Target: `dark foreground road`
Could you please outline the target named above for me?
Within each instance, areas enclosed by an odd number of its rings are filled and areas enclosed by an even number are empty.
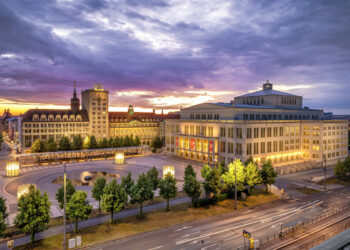
[[[235,249],[239,248],[243,249],[243,241],[242,230],[244,229],[252,233],[253,238],[266,240],[267,237],[273,237],[279,234],[281,226],[290,226],[294,225],[300,221],[316,217],[326,213],[331,209],[342,207],[350,203],[350,187],[345,187],[330,191],[317,193],[300,199],[281,200],[243,211],[230,213],[198,221],[183,224],[139,235],[119,240],[107,242],[87,248],[86,249],[158,249]]]

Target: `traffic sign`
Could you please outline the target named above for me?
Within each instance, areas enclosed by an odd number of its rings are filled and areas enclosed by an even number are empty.
[[[248,239],[251,237],[251,233],[245,230],[243,230],[243,236]]]

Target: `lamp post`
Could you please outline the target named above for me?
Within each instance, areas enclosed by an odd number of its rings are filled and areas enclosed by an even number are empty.
[[[236,157],[235,159],[235,163],[234,161],[235,169],[235,202],[234,209],[237,210],[237,173],[236,169],[237,171],[236,166]]]
[[[66,242],[66,164],[64,164],[64,206],[63,223],[64,226],[63,231],[63,249],[65,250],[67,249]]]
[[[326,158],[324,153],[323,157],[323,161],[324,175],[324,188],[326,191],[326,187],[327,183],[326,184],[327,180],[326,175],[327,175],[326,168]]]

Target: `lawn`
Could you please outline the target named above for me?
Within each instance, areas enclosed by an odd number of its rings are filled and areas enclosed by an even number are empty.
[[[144,218],[140,219],[136,216],[129,217],[124,219],[117,220],[115,224],[106,223],[96,226],[80,230],[78,235],[82,236],[82,240],[83,246],[91,245],[107,241],[126,237],[178,224],[195,220],[203,219],[209,217],[234,211],[234,200],[229,199],[221,201],[216,205],[212,205],[207,208],[202,207],[196,208],[188,207],[187,203],[171,207],[171,211],[159,210],[145,214]],[[252,196],[248,196],[246,201],[238,201],[238,209],[255,206],[278,199],[279,197],[270,193],[266,193],[261,190],[254,190]],[[58,235],[36,242],[34,246],[24,245],[14,249],[57,249],[58,246],[61,246],[63,237],[62,235]],[[72,235],[68,235],[67,238],[73,237]]]
[[[339,179],[335,177],[327,179],[327,182],[325,183],[330,184],[335,184],[347,186],[350,185],[350,179],[341,179],[339,182]],[[324,181],[323,180],[317,183],[319,185],[324,185]]]
[[[303,187],[299,187],[297,188],[296,189],[296,190],[302,193],[307,195],[317,193],[321,191],[311,188]]]

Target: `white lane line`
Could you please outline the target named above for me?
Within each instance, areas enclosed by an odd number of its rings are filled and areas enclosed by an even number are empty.
[[[153,250],[162,248],[164,246],[158,246],[153,248],[147,249],[149,250]]]
[[[235,229],[244,227],[261,222],[261,220],[259,221],[255,221],[238,226],[231,228],[229,228],[222,230],[210,233],[205,234],[201,236],[196,237],[191,239],[187,239],[181,240],[176,242],[176,246],[177,245],[200,239],[225,232],[230,231]],[[301,207],[285,213],[271,217],[270,219],[283,216],[287,214],[293,213],[291,216],[295,215],[297,211],[301,212],[305,207],[310,206],[310,208],[323,202],[318,203],[317,204],[318,200],[311,202],[308,204]],[[290,216],[286,217],[281,218],[284,219],[290,217]],[[276,222],[278,221],[274,221],[274,223]],[[304,209],[308,209],[309,208],[306,208]]]
[[[201,248],[201,250],[205,250],[209,248],[217,245],[218,244],[214,244]]]

